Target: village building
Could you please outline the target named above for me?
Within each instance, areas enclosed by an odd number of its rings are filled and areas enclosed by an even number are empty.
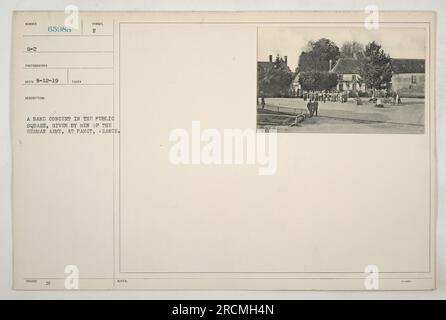
[[[329,63],[329,67],[327,71],[331,73],[336,73],[338,77],[338,83],[334,89],[338,91],[361,91],[365,92],[366,88],[365,84],[361,80],[360,75],[360,71],[359,60],[352,58],[341,58],[334,64],[330,59]],[[293,91],[298,93],[299,96],[302,91],[299,81],[299,73],[297,73],[294,78],[292,84]]]
[[[425,59],[391,59],[392,73],[392,77],[390,90],[396,92],[403,97],[424,97],[425,77]],[[366,85],[361,81],[359,60],[352,58],[340,58],[329,72],[338,74],[338,83],[336,87],[337,91],[361,91],[363,92],[367,90]]]
[[[267,72],[271,67],[272,69],[274,65],[273,62],[273,56],[271,55],[269,55],[269,60],[267,61],[258,61],[257,63],[258,73],[262,71],[265,72]]]
[[[269,55],[268,61],[257,61],[257,75],[266,74],[272,69],[278,66],[278,63],[284,63],[289,72],[291,73],[288,64],[288,57],[283,55],[283,58],[278,55],[273,59],[273,55]],[[288,87],[287,88],[279,87],[271,87],[265,92],[259,92],[260,88],[258,87],[258,91],[257,96],[291,96],[295,95],[292,88]]]
[[[291,90],[294,94],[294,96],[301,96],[301,92],[302,92],[300,83],[299,82],[299,73],[296,73],[291,84]]]
[[[258,61],[257,63],[258,71],[262,71],[266,72],[270,69],[274,67],[275,60],[273,59],[273,55],[269,55],[269,57],[268,61]],[[283,58],[284,63],[288,66],[288,58],[289,57],[285,56]]]
[[[392,59],[391,63],[393,72],[392,78],[391,89],[396,92],[398,92],[400,96],[405,97],[424,97],[425,93],[425,59]]]
[[[425,59],[391,59],[392,70],[393,71],[390,90],[396,92],[402,97],[424,97],[425,93]],[[360,63],[358,59],[352,58],[340,58],[335,64],[330,61],[328,72],[337,74],[338,80],[336,87],[334,89],[341,92],[345,91],[362,92],[368,91],[367,87],[360,77]],[[296,73],[292,81],[290,91],[290,96],[301,96],[302,90],[299,80],[299,73]],[[265,72],[270,68],[274,68],[274,60],[271,54],[268,61],[258,61],[258,72],[262,71]],[[287,64],[287,58],[285,55],[284,60]]]
[[[360,67],[359,60],[352,58],[340,58],[335,64],[328,72],[337,74],[338,78],[338,82],[336,88],[337,91],[366,91],[366,86],[362,81],[360,75]]]

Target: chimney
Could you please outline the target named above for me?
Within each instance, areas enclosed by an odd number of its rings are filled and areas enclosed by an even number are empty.
[[[284,60],[286,66],[287,64],[287,56],[284,56]]]
[[[272,55],[269,55],[269,62],[272,63]]]
[[[329,61],[329,70],[327,71],[331,71],[332,67],[333,60],[331,58]]]

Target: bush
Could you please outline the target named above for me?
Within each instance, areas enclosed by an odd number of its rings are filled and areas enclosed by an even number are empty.
[[[325,72],[319,71],[308,71],[299,73],[299,82],[302,87],[302,89],[307,91],[312,90],[322,91],[323,90],[329,90],[336,86],[337,82],[337,75],[332,73]]]
[[[351,98],[357,98],[358,96],[358,92],[356,91],[349,91],[348,97]]]
[[[363,93],[363,91],[359,91],[358,94],[359,97],[371,97],[371,96],[368,92],[364,91]]]

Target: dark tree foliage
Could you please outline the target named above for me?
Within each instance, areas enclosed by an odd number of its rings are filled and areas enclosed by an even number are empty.
[[[293,79],[293,74],[287,65],[282,57],[277,56],[274,62],[264,65],[258,65],[258,95],[261,96],[271,97],[276,96],[287,96],[289,93],[291,83]]]
[[[329,90],[335,87],[337,83],[337,75],[335,74],[322,71],[309,71],[305,72],[299,72],[299,82],[303,90],[319,90],[317,91],[325,90]]]
[[[322,38],[314,42],[310,41],[307,46],[306,50],[303,51],[299,57],[297,72],[314,71],[329,71],[329,62],[331,59],[333,64],[338,60],[340,55],[340,51],[337,45],[332,41],[326,38]]]
[[[366,85],[368,87],[376,90],[389,88],[391,82],[392,76],[391,60],[389,55],[384,52],[380,45],[374,41],[366,45],[363,58],[360,61],[360,75],[362,80]]]
[[[349,58],[362,59],[364,55],[364,48],[363,44],[357,41],[353,40],[354,41],[348,41],[343,43],[340,50],[340,54],[341,58]]]

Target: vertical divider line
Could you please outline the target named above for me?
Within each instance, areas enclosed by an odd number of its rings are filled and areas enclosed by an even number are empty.
[[[116,269],[115,250],[115,214],[116,216],[115,207],[115,190],[116,186],[115,181],[115,174],[116,176],[115,169],[115,133],[113,133],[113,141],[112,139],[113,147],[112,149],[113,155],[112,154],[113,160],[113,198],[113,233],[112,231],[113,237],[113,287],[115,287],[116,278],[116,272],[115,267]],[[113,96],[113,128],[115,128],[115,71],[115,21],[113,18],[113,35],[112,39],[113,53],[113,84],[112,88]]]

